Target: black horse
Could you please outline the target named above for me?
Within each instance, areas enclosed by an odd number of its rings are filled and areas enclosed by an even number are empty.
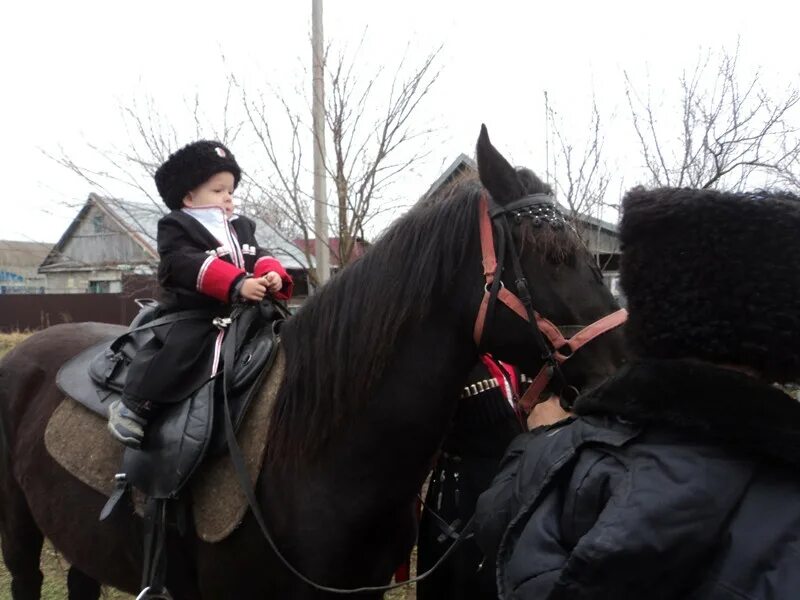
[[[499,207],[547,189],[531,171],[513,169],[491,144],[484,127],[476,147],[480,180],[462,181],[443,198],[420,204],[393,225],[364,257],[335,277],[287,323],[281,335],[288,365],[271,419],[268,455],[256,486],[259,505],[281,552],[302,573],[317,583],[340,588],[386,584],[415,541],[415,498],[453,414],[460,387],[480,354],[473,335],[485,285],[481,263],[480,227],[489,193]],[[53,380],[60,366],[73,355],[115,330],[102,324],[73,324],[49,328],[20,344],[0,362],[0,416],[2,423],[0,474],[0,531],[4,560],[11,574],[14,600],[38,599],[41,580],[38,560],[45,535],[73,566],[69,576],[70,600],[98,598],[96,580],[135,593],[142,568],[142,522],[121,510],[102,524],[96,519],[106,499],[68,474],[46,453],[43,438],[48,419],[62,398]],[[243,524],[223,542],[207,545],[192,534],[167,536],[168,586],[175,599],[216,598],[322,598],[334,596],[303,583],[281,563],[249,512]],[[534,294],[535,309],[558,324],[590,323],[617,308],[591,258],[569,228],[539,227],[524,216],[512,219],[503,276],[514,280],[514,250]],[[541,352],[535,328],[501,302],[487,312],[482,348],[533,373],[541,366]],[[623,356],[621,337],[614,331],[589,346],[565,367],[565,374],[576,387],[603,378],[615,370]],[[380,591],[361,596],[378,599]]]

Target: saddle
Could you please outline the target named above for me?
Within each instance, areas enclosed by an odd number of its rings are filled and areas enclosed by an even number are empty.
[[[266,379],[266,404],[262,393],[256,408],[269,410],[269,400],[274,399],[283,369],[279,364],[275,377],[269,377],[273,362],[282,355],[278,347],[280,327],[289,314],[281,305],[268,300],[259,305],[237,306],[228,318],[213,318],[213,325],[225,330],[221,349],[222,369],[215,375],[197,383],[188,398],[168,405],[148,423],[145,440],[141,451],[125,447],[120,468],[115,477],[115,487],[100,515],[101,520],[108,517],[134,487],[146,500],[144,511],[145,539],[142,591],[138,599],[171,598],[165,586],[166,566],[164,548],[170,513],[181,535],[186,528],[186,503],[175,500],[205,457],[228,452],[243,494],[249,503],[253,472],[246,464],[236,436],[249,405]],[[104,340],[73,358],[60,369],[55,382],[67,397],[107,420],[109,404],[121,395],[132,359],[152,338],[154,327],[186,319],[212,319],[207,311],[185,311],[159,316],[160,308],[154,301],[143,301],[141,310],[126,333],[116,338]],[[219,469],[221,457],[211,462],[195,491],[202,490],[200,497],[207,497],[210,482],[225,481],[225,471]],[[244,438],[256,453],[264,444],[253,443],[252,427],[244,427]],[[224,519],[221,537],[218,522],[212,534],[218,540],[231,531]],[[243,518],[236,506],[233,528]]]
[[[288,314],[280,305],[269,302],[261,305],[236,308],[229,319],[214,319],[215,325],[226,330],[223,342],[223,355],[234,363],[228,367],[227,390],[223,390],[223,377],[214,376],[198,382],[193,393],[182,401],[167,405],[147,426],[146,442],[141,450],[125,449],[118,479],[118,490],[109,502],[111,510],[129,484],[151,499],[176,498],[205,457],[218,455],[227,450],[221,407],[226,392],[233,429],[237,432],[254,394],[259,387],[275,359],[279,328]],[[185,319],[211,319],[207,311],[182,311],[159,317],[159,306],[153,301],[144,301],[140,311],[125,334],[114,339],[103,341],[87,349],[66,363],[58,373],[56,382],[61,391],[93,412],[107,420],[109,404],[121,395],[131,361],[135,355],[153,336],[153,327]]]

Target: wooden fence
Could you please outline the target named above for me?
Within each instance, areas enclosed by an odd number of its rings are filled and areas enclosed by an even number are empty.
[[[140,309],[135,302],[136,298],[159,298],[160,290],[154,277],[134,276],[123,277],[123,293],[47,294],[0,294],[0,332],[39,330],[59,323],[93,321],[124,325],[128,325]],[[308,289],[305,272],[291,272],[295,282],[293,305],[299,305],[306,296]]]
[[[18,294],[0,295],[0,331],[5,332],[43,329],[55,324],[71,322],[94,321],[125,325],[129,324],[138,311],[138,307],[134,301],[134,297],[128,294],[110,294]]]

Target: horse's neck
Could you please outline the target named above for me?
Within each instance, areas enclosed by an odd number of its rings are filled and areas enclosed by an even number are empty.
[[[454,411],[458,393],[475,359],[473,347],[452,330],[425,323],[400,344],[364,416],[365,428],[376,432],[383,443],[391,446],[392,452],[380,453],[387,463],[398,461],[399,454],[407,458],[402,462],[417,462],[424,467],[439,445]]]
[[[459,391],[476,358],[474,347],[452,325],[432,317],[404,338],[398,345],[382,378],[367,406],[348,426],[347,432],[332,443],[319,472],[338,486],[346,485],[352,492],[354,514],[385,510],[411,501],[428,472],[432,459],[442,440],[455,409]]]

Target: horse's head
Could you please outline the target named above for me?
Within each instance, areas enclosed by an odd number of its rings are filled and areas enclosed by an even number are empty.
[[[580,389],[603,379],[615,371],[624,360],[623,340],[618,326],[625,318],[605,284],[595,261],[559,209],[548,186],[529,170],[513,168],[491,143],[484,125],[477,142],[477,158],[480,182],[485,190],[480,202],[483,277],[472,282],[470,309],[476,316],[474,336],[481,349],[519,366],[533,376],[548,362],[556,368],[552,382],[556,391],[572,388]]]
[[[421,440],[419,426],[429,432],[419,450],[422,456],[441,439],[438,425],[448,419],[454,396],[477,358],[474,336],[479,347],[535,376],[545,362],[543,354],[552,354],[556,363],[565,351],[563,337],[552,335],[556,325],[570,338],[576,326],[590,325],[618,308],[590,254],[561,216],[546,186],[530,170],[515,170],[492,146],[484,128],[477,147],[480,182],[474,176],[461,179],[427,197],[385,231],[365,255],[347,267],[307,301],[281,331],[287,369],[270,425],[270,455],[275,463],[289,464],[295,457],[314,458],[347,427],[375,427],[375,419],[399,432],[403,421],[415,432],[406,439]],[[568,385],[578,388],[607,377],[623,360],[622,342],[617,330],[589,341],[555,375],[563,372]],[[531,293],[533,311],[551,323],[535,318],[530,322],[517,281],[525,280]],[[492,249],[500,268],[486,257],[486,247]],[[542,340],[540,328],[548,333]]]

